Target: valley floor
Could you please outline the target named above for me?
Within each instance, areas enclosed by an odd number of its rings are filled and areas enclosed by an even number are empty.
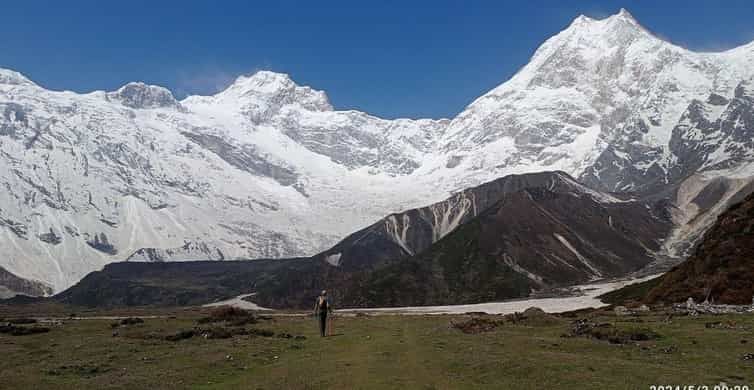
[[[652,275],[639,278],[603,281],[574,286],[551,297],[518,299],[506,301],[459,305],[377,308],[355,309],[344,309],[343,312],[351,312],[405,314],[461,314],[471,312],[482,312],[490,314],[509,314],[523,311],[531,307],[537,307],[549,313],[556,313],[608,306],[597,298],[603,294],[614,291],[626,286],[646,281],[657,277],[660,275]],[[236,304],[231,299],[230,304]],[[246,308],[243,304],[238,306]]]
[[[655,311],[632,316],[616,316],[609,310],[583,312],[519,321],[497,315],[372,316],[361,314],[335,316],[332,338],[319,338],[313,318],[301,316],[271,316],[246,325],[207,325],[199,321],[210,309],[151,310],[135,312],[77,312],[76,317],[96,317],[101,319],[64,319],[60,323],[17,326],[22,327],[49,326],[49,333],[18,336],[0,333],[0,387],[4,389],[186,389],[465,389],[488,388],[563,389],[649,389],[650,384],[695,385],[740,384],[754,387],[754,360],[745,358],[754,352],[754,315],[674,317]],[[609,329],[634,335],[658,335],[646,341],[600,339],[597,335],[562,337],[573,333],[578,319],[594,324],[599,332]],[[0,307],[0,318],[10,319],[47,313],[52,317],[68,317],[71,309],[52,306]],[[452,325],[474,319],[476,325],[494,324],[487,332],[465,333]],[[145,322],[112,327],[113,319],[130,315],[141,315]],[[210,329],[209,335],[184,338],[187,330]],[[210,338],[223,333],[218,328],[237,334],[227,338]]]

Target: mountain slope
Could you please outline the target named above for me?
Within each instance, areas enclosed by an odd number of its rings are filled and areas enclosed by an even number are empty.
[[[256,125],[254,121],[278,111],[328,109],[321,100],[324,94],[294,85],[286,76],[264,72],[241,78],[229,90],[214,97],[192,97],[178,103],[164,89],[133,83],[113,93],[96,92],[85,95],[46,91],[14,72],[1,71],[7,83],[0,86],[0,184],[4,189],[0,194],[1,265],[19,276],[44,281],[58,291],[111,261],[127,259],[155,260],[143,254],[153,252],[174,253],[170,259],[278,257],[312,253],[406,203],[418,202],[399,191],[382,195],[392,178],[377,167],[374,174],[363,172],[358,159],[343,165],[296,142],[271,125]],[[335,127],[355,115],[363,127],[343,129],[356,138],[343,144],[343,148],[371,156],[389,154],[358,142],[387,143],[373,138],[389,135],[388,127],[403,136],[431,121],[395,123],[345,112],[328,114],[336,118],[328,124]],[[256,91],[266,92],[276,107],[262,106]],[[410,159],[409,152],[395,151],[398,160]],[[361,208],[360,213],[345,213],[348,208]],[[179,249],[188,247],[201,250],[185,252]],[[386,161],[385,172],[393,170]]]
[[[344,268],[354,267],[360,268],[387,260],[394,260],[419,254],[460,226],[474,218],[507,195],[526,189],[547,189],[553,191],[571,191],[606,199],[618,200],[609,195],[594,192],[578,183],[564,172],[540,172],[518,175],[511,175],[458,192],[446,199],[428,206],[392,214],[367,227],[348,236],[332,248],[322,253],[326,262]]]
[[[535,53],[530,62],[510,80],[476,100],[452,121],[441,142],[445,156],[463,161],[456,169],[483,169],[492,175],[501,175],[513,171],[555,169],[566,171],[592,187],[613,191],[642,190],[657,181],[664,183],[668,174],[677,166],[675,153],[669,145],[672,132],[692,99],[705,100],[711,93],[728,97],[733,96],[738,85],[752,76],[752,45],[720,53],[695,53],[660,39],[643,27],[625,9],[601,21],[582,16],[576,18],[568,28],[545,42]]]
[[[52,291],[42,283],[23,279],[11,273],[0,267],[0,299],[10,298],[16,295],[36,296],[49,295]]]
[[[501,299],[528,295],[532,291],[594,279],[627,274],[649,263],[672,225],[667,201],[624,200],[589,189],[562,172],[544,172],[535,174],[513,175],[463,191],[438,204],[392,215],[348,237],[331,249],[313,257],[309,267],[283,267],[276,277],[254,283],[255,301],[269,307],[286,307],[304,305],[326,285],[341,305],[354,306],[436,304],[446,301],[453,293],[466,302],[482,299]],[[500,284],[496,287],[477,281],[445,286],[446,295],[431,296],[436,287],[437,262],[443,263],[446,277],[456,281],[482,269],[481,275],[497,280]],[[510,288],[509,282],[519,280],[520,289]],[[473,291],[461,298],[468,285],[475,285]],[[490,290],[499,292],[488,297]]]
[[[115,91],[82,94],[48,90],[16,72],[0,68],[0,223],[0,266],[24,279],[39,281],[59,292],[89,273],[115,261],[277,258],[312,255],[330,247],[339,240],[388,214],[436,203],[457,192],[510,174],[559,169],[596,189],[644,194],[664,193],[668,199],[678,199],[675,189],[695,174],[753,174],[751,80],[754,76],[754,44],[719,53],[695,53],[657,38],[624,10],[601,21],[579,16],[565,30],[545,42],[517,75],[474,101],[454,119],[386,120],[356,111],[337,111],[324,92],[298,85],[286,75],[265,71],[238,78],[229,88],[212,96],[191,96],[178,102],[166,88],[131,82]]]
[[[635,200],[621,200],[611,195],[592,191],[561,171],[505,177],[459,193],[440,203],[391,215],[348,237],[330,249],[310,258],[253,261],[230,265],[226,262],[190,262],[179,264],[152,264],[120,263],[107,266],[103,271],[91,273],[76,285],[53,298],[69,304],[106,306],[113,305],[194,304],[255,292],[254,300],[264,306],[280,308],[306,308],[321,288],[329,288],[338,305],[361,306],[374,304],[431,303],[468,291],[467,285],[451,285],[444,288],[446,296],[429,296],[421,300],[416,291],[436,291],[433,270],[427,270],[439,255],[451,278],[463,278],[483,268],[485,277],[500,281],[494,289],[483,283],[476,283],[472,295],[464,296],[463,300],[508,298],[528,295],[530,291],[581,281],[624,274],[648,263],[670,225],[666,202],[647,203]],[[402,282],[385,287],[384,275],[398,275]],[[403,283],[407,277],[417,278],[412,284]],[[458,221],[457,227],[447,221]],[[483,250],[469,250],[470,246]]]
[[[712,227],[704,236],[692,255],[683,263],[679,265],[665,275],[660,283],[649,292],[647,298],[648,302],[684,302],[689,296],[700,302],[711,298],[717,303],[750,304],[754,296],[754,227],[754,193],[723,213]]]
[[[478,216],[418,255],[379,269],[359,279],[344,295],[348,305],[379,307],[475,303],[527,296],[533,291],[627,274],[653,261],[653,252],[660,247],[661,239],[670,228],[670,218],[663,204],[652,205],[634,201],[612,201],[575,191],[564,191],[553,188],[535,187],[508,194]]]
[[[152,306],[194,306],[226,299],[247,293],[254,288],[253,281],[257,280],[274,279],[281,269],[286,268],[308,267],[311,262],[307,259],[288,259],[270,260],[261,259],[250,261],[200,261],[147,263],[143,262],[124,262],[108,264],[102,270],[93,272],[87,275],[75,285],[52,297],[46,298],[38,298],[75,306],[102,307]]]

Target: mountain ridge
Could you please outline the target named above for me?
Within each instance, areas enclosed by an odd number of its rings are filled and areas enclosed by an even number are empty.
[[[114,263],[88,275],[81,282],[51,298],[62,303],[90,306],[203,304],[253,292],[255,302],[269,308],[307,308],[312,299],[325,285],[338,306],[362,307],[371,305],[426,304],[443,303],[450,299],[466,302],[476,299],[502,299],[526,296],[531,292],[572,283],[622,274],[648,263],[662,236],[670,226],[666,203],[622,199],[588,189],[563,172],[544,172],[509,176],[458,193],[437,204],[390,215],[368,227],[350,235],[328,250],[308,258],[223,262],[192,261],[178,264]],[[504,272],[487,272],[474,295],[454,284],[437,289],[446,282],[421,279],[434,273],[402,272],[431,264],[438,249],[461,248],[464,253],[468,243],[477,242],[479,234],[469,236],[466,232],[479,228],[485,232],[481,247],[506,243],[451,273],[456,278],[467,278],[481,267],[491,267]],[[417,282],[397,285],[388,283],[389,293],[375,293],[386,289],[385,275],[397,275],[404,281],[411,276]],[[498,213],[504,206],[510,220],[500,225]],[[442,263],[458,268],[453,259],[467,257],[460,255]],[[515,282],[516,288],[504,287],[508,282]],[[527,243],[527,250],[521,251],[521,242]],[[606,228],[607,234],[594,234]],[[494,238],[490,240],[490,227]],[[497,295],[486,293],[495,290]]]
[[[707,121],[722,124],[714,130],[730,140],[725,147],[737,147],[737,140],[752,133],[747,82],[754,74],[754,45],[747,45],[717,54],[691,52],[650,35],[626,10],[616,15],[600,20],[580,18],[540,47],[529,62],[514,77],[475,100],[453,119],[386,120],[358,111],[335,111],[323,91],[295,84],[289,76],[266,71],[239,77],[231,87],[212,96],[190,96],[178,102],[165,88],[132,82],[116,90],[80,94],[45,90],[17,72],[0,69],[0,185],[10,190],[0,195],[0,202],[1,266],[19,277],[42,281],[58,292],[107,263],[130,258],[176,260],[221,252],[224,259],[273,258],[311,255],[329,247],[345,236],[389,214],[435,203],[451,194],[509,174],[561,170],[601,192],[628,191],[643,193],[661,192],[700,172],[734,170],[754,161],[748,144],[729,154],[694,145],[670,142],[694,100],[705,101],[713,94],[740,105],[739,109],[708,116]]]

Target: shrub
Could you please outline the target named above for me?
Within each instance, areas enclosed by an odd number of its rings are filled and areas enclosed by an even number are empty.
[[[8,319],[7,322],[11,324],[34,324],[38,322],[36,319],[30,318],[17,318],[13,319]]]
[[[30,327],[16,326],[8,324],[0,326],[0,333],[7,334],[14,336],[21,336],[30,335],[49,332],[51,328],[43,327],[37,327],[39,326]]]
[[[272,337],[276,334],[273,331],[264,329],[259,329],[253,328],[248,331],[249,334],[257,336],[266,337]]]
[[[144,320],[140,318],[136,317],[131,317],[123,319],[120,321],[120,325],[133,325],[140,324],[144,323]]]
[[[230,306],[222,306],[211,311],[208,317],[201,318],[196,321],[200,324],[223,322],[227,322],[230,326],[240,326],[248,324],[253,324],[258,321],[253,312]]]
[[[195,331],[191,330],[183,330],[173,334],[169,335],[164,338],[168,341],[178,341],[191,338],[195,335]]]

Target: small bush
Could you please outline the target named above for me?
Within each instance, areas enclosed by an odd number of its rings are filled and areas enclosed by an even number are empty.
[[[9,324],[0,326],[0,333],[7,334],[14,336],[21,336],[30,335],[49,332],[51,328],[44,327],[40,327],[36,326],[32,327],[14,326]]]
[[[64,365],[54,369],[47,370],[45,374],[52,376],[59,376],[65,374],[70,374],[78,376],[87,377],[103,374],[110,371],[110,368],[108,367],[96,365],[86,365],[76,364],[74,365]]]
[[[272,337],[276,334],[273,331],[264,329],[259,329],[253,328],[248,331],[249,335],[253,335],[263,337]]]
[[[661,336],[653,330],[648,328],[643,328],[641,329],[634,329],[622,333],[625,335],[632,341],[644,341],[653,340],[661,338]]]
[[[500,320],[485,318],[475,317],[466,321],[455,323],[451,322],[451,326],[467,334],[476,334],[484,332],[488,332],[493,330],[498,327],[504,325],[504,320]]]
[[[200,324],[223,322],[227,322],[231,326],[242,326],[248,324],[253,324],[258,321],[253,312],[230,306],[222,306],[211,311],[208,317],[201,318],[196,321]]]
[[[554,315],[548,314],[541,309],[536,307],[530,307],[522,313],[517,312],[503,316],[508,321],[515,324],[519,324],[527,326],[549,326],[563,323],[562,319]]]
[[[173,334],[169,335],[164,338],[168,341],[178,341],[192,338],[196,334],[194,330],[183,330]]]
[[[17,318],[13,319],[8,319],[7,322],[11,324],[34,324],[38,322],[36,319],[30,318]]]
[[[140,324],[144,323],[144,320],[140,318],[136,317],[131,317],[123,319],[120,321],[120,325],[133,325]]]
[[[578,320],[573,323],[570,332],[562,337],[586,337],[608,342],[614,344],[627,344],[632,342],[654,340],[662,337],[650,328],[645,328],[625,330],[620,330],[608,323],[595,324],[587,320]]]
[[[214,328],[206,329],[201,331],[201,335],[206,339],[226,339],[232,337],[232,333],[223,328],[216,327]]]

